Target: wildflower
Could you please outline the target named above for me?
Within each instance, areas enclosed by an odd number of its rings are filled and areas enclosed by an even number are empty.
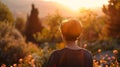
[[[29,62],[30,67],[35,67],[35,59],[32,59],[31,62]]]
[[[27,59],[29,62],[32,58],[32,55],[28,55]]]
[[[114,56],[112,56],[112,59],[115,60],[117,58]]]
[[[19,60],[19,63],[22,63],[23,59],[21,57]]]
[[[4,64],[2,64],[1,67],[6,67],[6,65]]]
[[[115,55],[118,54],[118,50],[113,50],[113,52]]]
[[[105,67],[109,67],[106,63]]]
[[[105,53],[105,57],[108,57],[110,55],[106,54]]]
[[[85,45],[82,47],[86,48],[87,46],[87,44],[83,44]]]
[[[22,67],[22,65],[23,59],[21,58],[20,57],[18,67]]]
[[[111,60],[111,57],[106,58],[109,60]]]
[[[98,53],[99,53],[103,50],[100,49],[98,49]]]
[[[17,67],[17,64],[13,64],[13,67]]]

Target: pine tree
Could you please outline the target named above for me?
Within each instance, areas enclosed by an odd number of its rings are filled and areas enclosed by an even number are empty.
[[[103,12],[106,14],[108,21],[105,26],[105,31],[103,31],[107,33],[107,37],[108,36],[115,38],[120,38],[120,0],[109,0],[109,3],[106,7],[104,4],[103,8]]]
[[[43,27],[40,20],[38,16],[39,14],[37,7],[36,9],[33,3],[32,5],[32,8],[30,16],[27,17],[26,29],[25,34],[26,32],[26,37],[27,41],[30,41],[36,43],[36,41],[33,35],[34,34],[42,31]]]

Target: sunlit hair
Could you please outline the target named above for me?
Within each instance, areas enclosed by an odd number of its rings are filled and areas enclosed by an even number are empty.
[[[65,39],[65,40],[69,41],[73,41],[77,40],[77,39],[80,35],[82,31],[82,25],[80,21],[75,19],[65,19],[67,20],[63,20],[60,26],[60,30],[62,34]]]

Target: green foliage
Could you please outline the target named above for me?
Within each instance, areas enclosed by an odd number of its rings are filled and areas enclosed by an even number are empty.
[[[103,26],[105,21],[104,16],[100,16],[95,12],[89,9],[85,9],[80,11],[81,15],[80,14],[79,18],[83,25],[83,32],[81,36],[82,42],[86,41],[89,42],[94,42],[98,40],[99,40],[100,36],[99,36],[101,32],[102,28],[102,26]]]
[[[41,23],[41,21],[38,16],[39,16],[38,9],[33,6],[35,5],[32,5],[32,8],[30,16],[27,17],[26,29],[25,30],[26,40],[29,41],[36,43],[38,42],[35,40],[35,39],[33,35],[37,33],[42,31],[43,27]]]
[[[47,26],[41,31],[43,32],[38,32],[33,35],[35,39],[39,42],[57,42],[61,41],[61,37],[60,39],[61,35],[60,37],[59,26],[60,24],[63,19],[63,17],[58,13],[54,14],[56,15],[48,15],[43,23]]]
[[[109,37],[118,38],[120,38],[120,29],[119,31],[120,23],[120,18],[119,20],[120,14],[120,0],[109,0],[109,3],[106,7],[104,4],[103,8],[103,12],[107,15],[108,22],[107,20],[106,24],[104,28],[104,31],[108,33],[102,33]]]
[[[50,34],[52,42],[53,41],[55,41],[60,39],[60,35],[59,28],[60,24],[64,18],[58,13],[54,14],[56,15],[50,16],[49,14],[48,18],[47,22],[48,20],[49,30]]]
[[[38,56],[36,57],[41,57],[41,50],[35,45],[37,44],[30,43],[26,43],[25,40],[21,34],[17,29],[14,29],[16,28],[12,26],[8,23],[0,22],[0,65],[3,63],[8,65],[6,66],[9,66],[15,63],[18,63],[18,61],[20,58],[25,59],[27,55],[28,57],[29,53],[31,55],[33,55],[33,58],[38,62],[36,63],[40,63],[39,59],[35,57]],[[25,62],[24,62],[25,64],[27,63]]]
[[[110,39],[112,40],[108,40],[104,41],[106,40],[98,41],[98,44],[97,42],[94,46],[94,44],[92,45],[88,45],[87,48],[89,50],[94,54],[92,55],[96,55],[98,51],[98,49],[100,49],[104,52],[105,51],[112,51],[112,50],[120,47],[118,46],[120,45],[116,44],[116,40]]]
[[[24,36],[25,26],[26,22],[25,21],[23,18],[19,17],[17,17],[15,21],[15,28],[18,29]]]
[[[3,22],[0,22],[0,61],[1,59],[0,64],[3,63],[5,63],[9,65],[13,63],[16,63],[19,58],[23,58],[27,55],[28,51],[28,50],[24,48],[27,48],[27,46],[25,42],[23,37],[22,36],[14,27],[10,26],[10,24],[7,24]]]
[[[38,32],[34,34],[33,35],[37,42],[43,43],[44,42],[49,42],[51,40],[50,31],[47,29],[45,28],[41,31],[43,32]]]
[[[13,22],[14,20],[12,15],[10,11],[7,6],[0,1],[0,21],[9,22]]]

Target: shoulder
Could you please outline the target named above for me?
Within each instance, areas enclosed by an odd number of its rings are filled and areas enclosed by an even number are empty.
[[[92,53],[86,49],[83,48],[81,49],[85,55],[93,56],[92,55]]]
[[[57,52],[58,54],[58,50],[54,50],[51,54],[50,53],[49,60],[53,60],[58,57],[57,54],[58,56]]]
[[[66,50],[64,48],[59,50],[54,50],[51,55],[57,55],[57,56],[62,54],[60,53],[64,53]]]
[[[55,55],[59,53],[61,51],[59,50],[54,50],[51,54],[51,55]]]

